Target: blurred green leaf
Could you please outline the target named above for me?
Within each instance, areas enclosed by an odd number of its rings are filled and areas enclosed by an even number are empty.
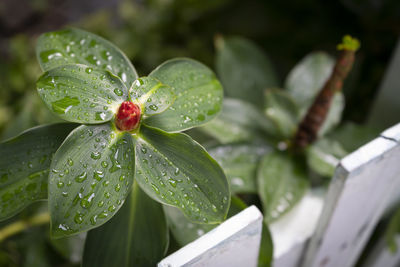
[[[334,129],[340,122],[342,117],[342,113],[344,109],[345,105],[344,93],[340,92],[336,92],[334,96],[329,110],[325,120],[320,129],[318,133],[319,136],[321,137],[325,135]]]
[[[258,267],[269,267],[272,265],[273,259],[273,242],[271,234],[269,229],[265,221],[263,221],[262,228],[262,235],[261,239],[260,250],[258,260]]]
[[[295,102],[289,94],[282,90],[278,89],[268,89],[265,93],[265,113],[268,118],[275,123],[277,133],[279,136],[287,139],[293,137],[297,128],[297,125],[299,121],[299,110]]]
[[[395,254],[398,250],[397,241],[396,243],[396,238],[400,233],[400,208],[397,208],[397,209],[392,215],[386,228],[385,233],[384,233],[387,245],[391,253]]]
[[[88,126],[83,125],[74,130],[66,139],[54,156],[50,169],[49,184],[49,206],[51,218],[51,233],[54,238],[62,237],[86,231],[99,226],[107,221],[116,213],[123,203],[131,188],[133,181],[135,164],[134,141],[129,132],[116,132],[112,129],[110,124]]]
[[[136,136],[136,172],[135,179],[146,193],[151,197],[159,202],[177,207],[184,212],[186,216],[192,220],[201,223],[217,223],[222,221],[225,217],[228,211],[230,194],[228,182],[221,168],[200,145],[185,134],[180,133],[172,134],[153,128],[142,125],[140,134]]]
[[[73,28],[64,30],[49,32],[41,35],[37,41],[36,51],[37,57],[41,66],[45,72],[57,67],[70,64],[83,64],[95,69],[100,69],[109,71],[120,78],[129,89],[138,76],[135,69],[127,57],[114,45],[108,41],[92,33]]]
[[[231,193],[257,193],[257,187],[256,183],[257,169],[260,159],[264,155],[270,152],[271,148],[266,146],[243,144],[228,144],[215,147],[208,150],[210,154],[222,167],[230,183]]]
[[[61,123],[36,127],[29,130],[14,138],[8,140],[0,144],[0,196],[1,200],[0,211],[0,220],[6,219],[14,215],[35,201],[47,199],[48,177],[51,160],[54,154],[69,133],[69,132],[78,125],[67,123]]]
[[[301,159],[290,155],[286,152],[273,151],[262,158],[258,171],[257,179],[258,185],[258,191],[263,205],[264,215],[266,222],[274,221],[288,211],[302,198],[309,186],[309,181],[307,175],[306,166],[302,164]]]
[[[335,169],[337,165],[342,158],[348,154],[341,145],[341,144],[334,140],[326,138],[322,138],[308,147],[306,151],[307,159],[308,166],[314,171],[320,175],[328,177],[332,177]]]
[[[285,88],[287,91],[293,98],[302,112],[300,113],[304,114],[312,103],[315,97],[322,88],[329,77],[333,69],[335,61],[331,56],[323,52],[313,52],[304,57],[289,73],[285,81]]]
[[[217,140],[222,143],[229,143],[245,141],[253,141],[256,139],[267,139],[272,141],[276,141],[272,136],[276,136],[276,127],[273,122],[264,116],[264,114],[251,104],[241,100],[225,98],[223,104],[222,112],[212,121],[208,123],[200,129]]]
[[[169,234],[166,219],[161,205],[150,198],[139,187],[135,182],[131,193],[127,198],[125,203],[118,213],[108,222],[102,226],[89,232],[87,237],[82,264],[83,267],[90,266],[103,267],[155,266],[165,255],[168,248],[169,240]]]
[[[220,78],[224,88],[226,96],[243,100],[250,102],[261,108],[263,105],[263,92],[268,88],[274,88],[279,86],[275,71],[269,59],[263,51],[255,44],[251,41],[240,37],[225,38],[219,37],[216,40],[216,47],[217,51],[216,60],[216,65],[217,73]]]
[[[64,238],[58,239],[51,239],[50,237],[50,243],[55,250],[67,260],[70,262],[77,264],[81,262],[86,237],[86,233],[81,233],[81,234]]]
[[[363,125],[359,125],[351,122],[346,122],[340,126],[331,133],[329,134],[329,138],[337,140],[343,147],[346,151],[351,152],[357,149],[363,145],[370,141],[379,135],[380,131]]]
[[[162,83],[172,88],[176,96],[175,102],[164,112],[155,116],[149,117],[144,124],[161,129],[168,132],[177,132],[201,125],[209,121],[215,117],[221,109],[223,97],[223,92],[222,87],[215,75],[208,67],[197,61],[184,58],[179,58],[166,61],[150,73],[149,77],[157,79]]]
[[[73,65],[67,65],[54,68],[42,75],[37,82],[37,87],[39,94],[50,110],[63,119],[74,122],[93,124],[103,123],[112,119],[115,111],[118,107],[118,105],[128,98],[128,90],[120,79],[109,72],[92,68],[85,65],[77,64]]]

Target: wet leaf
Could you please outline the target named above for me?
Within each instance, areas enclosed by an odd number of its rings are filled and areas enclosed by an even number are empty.
[[[328,177],[332,177],[335,169],[341,159],[348,154],[341,145],[337,141],[325,138],[319,140],[315,143],[308,147],[306,152],[308,165],[312,170],[321,175]]]
[[[77,125],[70,123],[59,123],[50,125],[41,126],[30,129],[18,136],[8,140],[0,144],[0,221],[8,218],[14,215],[35,201],[47,199],[48,176],[51,160],[53,155],[66,137]]]
[[[174,103],[176,97],[174,93],[172,88],[168,86],[163,84],[157,80],[153,78],[149,77],[143,77],[136,80],[132,86],[130,90],[130,98],[132,101],[140,103],[143,111],[144,117],[144,121],[146,121],[146,117],[149,117],[163,112]]]
[[[312,103],[315,97],[322,88],[332,72],[335,61],[331,56],[323,52],[313,52],[304,57],[289,73],[285,81],[285,88],[287,91],[293,98],[302,112],[303,115]]]
[[[185,134],[180,133],[174,134],[170,134],[160,130],[142,125],[141,132],[136,138],[136,169],[135,179],[146,193],[154,199],[162,203],[177,207],[184,212],[187,217],[194,221],[202,223],[217,223],[222,221],[225,217],[228,211],[230,194],[228,183],[222,169],[207,153],[200,145]]]
[[[249,103],[236,99],[224,98],[223,107],[220,115],[210,122],[200,128],[202,131],[213,137],[222,143],[229,143],[245,141],[253,141],[258,138],[271,137],[269,140],[274,140],[273,136],[277,136],[277,130],[274,122],[265,117],[256,107]]]
[[[110,120],[121,103],[128,98],[128,91],[120,79],[107,71],[92,69],[91,67],[76,64],[58,67],[51,70],[43,74],[37,82],[37,87],[39,94],[49,108],[58,116],[68,121],[92,124],[103,123]]]
[[[274,151],[264,157],[261,161],[258,171],[257,179],[258,183],[258,190],[263,206],[265,220],[268,222],[275,220],[288,211],[301,199],[308,188],[309,184],[305,165],[301,163],[301,159],[288,155],[287,152],[282,152]]]
[[[169,234],[166,219],[161,205],[147,196],[135,182],[131,193],[118,213],[108,222],[102,226],[89,232],[85,246],[82,267],[90,266],[105,267],[154,266],[164,257],[168,248],[169,240]]]
[[[299,119],[299,111],[297,106],[295,102],[289,94],[282,90],[278,89],[268,89],[265,94],[265,113],[267,117],[274,121],[276,126],[277,132],[280,137],[287,138],[291,138],[295,133]]]
[[[225,91],[225,95],[229,97],[236,98],[250,102],[261,108],[263,105],[263,92],[268,88],[273,88],[279,86],[278,80],[274,69],[267,55],[255,44],[249,40],[238,37],[217,39],[216,46],[217,50],[216,61],[216,67],[218,75],[221,80]]]
[[[200,237],[213,229],[219,225],[203,224],[193,222],[186,217],[180,210],[174,207],[164,205],[163,207],[167,218],[170,229],[175,239],[179,244],[180,246],[184,246]],[[228,218],[232,217],[241,211],[246,208],[246,204],[243,203],[238,197],[232,196],[231,201],[231,205],[229,209]]]
[[[162,83],[173,88],[173,91],[176,96],[175,102],[163,113],[151,117],[146,120],[147,125],[161,129],[168,132],[176,132],[185,130],[206,123],[215,117],[221,109],[222,104],[223,92],[222,87],[212,71],[204,65],[194,60],[183,58],[179,58],[166,61],[155,69],[149,76],[158,80]]]
[[[218,162],[223,169],[228,179],[232,193],[257,193],[257,187],[256,183],[257,169],[260,158],[271,150],[269,147],[265,146],[245,144],[228,144],[211,148],[208,151],[213,158]]]
[[[129,88],[138,76],[135,69],[127,57],[113,44],[97,35],[78,29],[72,28],[59,31],[49,32],[41,35],[38,39],[36,48],[36,52],[40,65],[45,72],[57,67],[74,63],[87,65],[95,69],[100,69],[109,71],[120,78],[124,82],[126,87]]]
[[[72,132],[58,150],[53,159],[49,179],[49,203],[51,219],[51,235],[56,238],[74,234],[95,228],[109,220],[120,208],[130,190],[133,181],[134,169],[134,149],[133,140],[130,134],[126,132],[115,132],[109,124],[92,126],[80,126]]]

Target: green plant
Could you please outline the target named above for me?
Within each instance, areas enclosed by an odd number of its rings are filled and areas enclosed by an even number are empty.
[[[219,223],[226,217],[230,203],[229,187],[223,171],[201,146],[187,135],[180,132],[205,123],[214,118],[219,111],[222,103],[222,88],[212,71],[197,61],[184,58],[169,60],[158,67],[146,77],[139,78],[133,66],[120,50],[107,41],[93,34],[77,29],[68,29],[42,35],[37,42],[37,55],[44,73],[37,82],[37,89],[44,102],[57,116],[73,123],[59,123],[33,128],[12,139],[0,144],[0,219],[4,220],[14,215],[35,201],[48,199],[52,236],[58,238],[74,235],[100,226],[113,218],[99,230],[90,231],[87,238],[83,265],[92,265],[94,254],[103,266],[110,266],[110,261],[115,260],[115,253],[119,253],[118,266],[155,264],[166,253],[168,246],[168,230],[161,203],[177,207],[191,220],[198,223]],[[98,241],[105,239],[114,246],[97,248]]]
[[[331,177],[338,160],[371,137],[371,132],[364,127],[352,124],[346,124],[336,130],[344,107],[344,98],[341,88],[345,77],[350,70],[354,60],[354,54],[359,42],[347,36],[338,48],[343,50],[334,68],[335,62],[333,58],[324,52],[315,52],[308,55],[288,74],[282,90],[272,65],[263,51],[250,41],[239,37],[225,38],[218,36],[216,40],[217,55],[216,62],[217,72],[224,87],[226,96],[221,114],[214,120],[200,128],[202,132],[216,139],[219,144],[209,143],[210,154],[221,164],[230,182],[231,191],[234,195],[257,194],[261,200],[266,223],[274,221],[291,209],[303,196],[310,187],[311,182],[315,185],[324,185],[327,180],[322,177]]]

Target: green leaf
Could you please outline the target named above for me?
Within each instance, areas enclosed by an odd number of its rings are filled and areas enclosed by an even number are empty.
[[[47,199],[48,176],[51,159],[53,155],[69,133],[77,125],[68,123],[60,123],[36,127],[28,130],[16,137],[8,140],[0,144],[0,221],[8,218],[14,215],[32,203],[39,200]]]
[[[265,146],[245,144],[229,144],[215,147],[208,150],[210,154],[220,165],[223,169],[229,181],[232,194],[233,193],[257,193],[256,177],[258,164],[261,157],[270,151],[269,147]]]
[[[359,125],[351,122],[347,122],[343,124],[337,129],[329,134],[329,138],[335,139],[343,146],[345,150],[351,152],[357,149],[371,140],[378,136],[380,132],[379,130],[362,125]]]
[[[174,207],[164,205],[163,207],[168,223],[170,229],[175,239],[180,246],[184,246],[189,243],[195,240],[206,233],[218,226],[218,225],[196,223],[190,220],[178,209]],[[232,217],[247,207],[239,198],[232,196],[231,201],[231,205],[229,209],[228,217]]]
[[[82,258],[85,240],[86,238],[86,233],[81,233],[81,234],[64,238],[58,239],[51,239],[49,240],[53,248],[61,255],[66,259],[71,262],[76,264],[80,263]]]
[[[200,129],[217,140],[222,143],[229,143],[245,141],[253,141],[260,138],[275,136],[277,134],[276,127],[273,122],[264,116],[256,107],[249,103],[236,99],[229,99],[225,98],[223,104],[222,112],[212,121],[208,123]],[[274,141],[274,138],[269,138],[269,140]]]
[[[343,148],[337,141],[325,138],[323,138],[314,143],[306,149],[307,161],[308,165],[312,170],[321,175],[328,177],[332,177],[335,169],[341,158],[342,158],[348,154]]]
[[[160,130],[142,125],[140,134],[136,138],[136,173],[135,178],[143,190],[151,197],[159,202],[177,207],[183,211],[187,217],[194,221],[204,223],[217,223],[222,221],[225,217],[228,211],[230,194],[228,183],[222,169],[197,142],[193,141],[190,137],[183,133],[170,134]]]
[[[389,222],[384,233],[386,241],[386,243],[391,253],[395,255],[398,250],[398,246],[397,245],[396,238],[400,233],[400,208],[397,208],[397,209],[391,217],[390,216]]]
[[[224,38],[217,39],[216,46],[217,50],[216,61],[216,69],[224,88],[226,96],[241,99],[252,103],[261,108],[263,105],[263,93],[265,89],[279,86],[277,77],[274,69],[269,59],[263,51],[255,44],[249,40],[238,37]]]
[[[265,221],[263,221],[262,228],[262,233],[258,263],[258,267],[270,267],[272,263],[273,259],[273,242],[271,234],[269,229]]]
[[[333,129],[340,123],[342,115],[345,105],[345,101],[344,96],[342,92],[336,92],[334,96],[329,110],[327,116],[318,133],[319,136],[321,137],[325,135]]]
[[[277,133],[280,137],[287,138],[291,138],[295,133],[299,119],[299,111],[297,106],[295,102],[289,94],[282,90],[278,89],[268,89],[265,94],[265,113],[267,117],[274,121],[277,129]]]
[[[306,171],[306,166],[301,163],[301,159],[289,155],[285,152],[275,151],[266,155],[261,161],[258,171],[257,179],[258,185],[258,190],[263,206],[265,220],[268,222],[275,220],[288,211],[302,198],[309,186],[309,183]]]
[[[69,121],[83,123],[96,124],[111,120],[120,103],[128,99],[128,91],[120,79],[107,71],[93,69],[85,65],[68,65],[55,68],[43,74],[39,79],[37,83],[37,88],[41,97],[49,108],[60,117]]]
[[[126,87],[129,88],[138,76],[135,69],[127,57],[114,45],[108,41],[92,33],[77,29],[72,28],[59,31],[44,33],[38,39],[36,49],[36,53],[41,67],[45,72],[57,67],[70,64],[82,64],[87,65],[93,68],[105,70],[109,71],[120,78],[124,82]]]
[[[323,52],[314,52],[309,54],[298,63],[291,71],[288,75],[285,81],[285,88],[295,101],[304,114],[312,103],[315,97],[322,88],[332,72],[335,61],[331,56]]]
[[[198,238],[218,226],[218,225],[201,224],[192,222],[178,209],[173,207],[167,206],[163,206],[168,222],[172,235],[173,233],[174,238],[179,244],[180,246],[184,246]],[[271,263],[272,259],[273,245],[270,233],[268,228],[263,221],[262,230],[262,236],[260,250],[258,267],[269,267]],[[245,203],[238,197],[232,196],[231,199],[231,204],[228,215],[229,218],[237,214],[243,210],[247,207]]]
[[[86,241],[82,266],[114,267],[145,266],[155,266],[164,256],[168,248],[169,240],[169,234],[166,219],[161,205],[150,198],[134,183],[132,192],[127,198],[125,203],[118,213],[108,222],[102,226],[89,232]]]
[[[166,61],[155,69],[149,76],[158,80],[162,83],[173,88],[174,92],[177,97],[174,103],[164,112],[156,116],[151,117],[146,120],[147,125],[161,129],[168,132],[176,132],[181,131],[206,123],[215,117],[220,110],[222,105],[223,93],[222,87],[212,71],[204,65],[194,60],[183,58],[179,58]]]
[[[93,126],[80,126],[72,132],[58,150],[53,158],[49,180],[49,204],[51,219],[51,233],[54,238],[61,237],[85,231],[99,226],[107,221],[113,216],[123,203],[130,190],[133,181],[134,171],[134,141],[128,132],[115,132],[109,124]]]
[[[135,102],[140,103],[145,117],[149,117],[163,112],[172,105],[176,98],[172,88],[163,84],[157,80],[153,78],[149,77],[143,77],[136,80],[132,86],[130,90],[130,98]]]

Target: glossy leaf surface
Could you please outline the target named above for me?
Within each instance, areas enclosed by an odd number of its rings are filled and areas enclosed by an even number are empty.
[[[256,181],[258,164],[261,157],[270,151],[270,148],[266,146],[260,146],[245,144],[229,144],[227,145],[218,146],[207,150],[210,154],[220,165],[223,169],[229,181],[232,194],[233,193],[257,193],[257,188]]]
[[[147,117],[158,114],[163,112],[172,105],[176,97],[174,93],[172,88],[163,84],[159,81],[153,78],[149,77],[143,77],[136,80],[133,85],[130,89],[130,98],[133,102],[137,102],[141,104],[142,111],[145,117]]]
[[[291,138],[295,133],[299,119],[299,110],[295,102],[289,94],[282,90],[278,89],[268,89],[265,94],[265,115],[269,118],[275,123],[279,136],[285,138]]]
[[[335,169],[339,162],[347,153],[340,144],[336,141],[324,138],[319,140],[315,143],[309,146],[306,153],[308,166],[314,171],[320,175],[328,177],[332,177]]]
[[[168,248],[169,238],[169,234],[166,219],[161,205],[147,196],[135,182],[131,193],[118,213],[108,222],[102,226],[89,232],[86,242],[82,266],[84,267],[89,266],[106,267],[155,266],[165,255]]]
[[[193,141],[188,135],[179,133],[175,134],[170,134],[155,128],[150,128],[142,125],[140,135],[137,136],[136,145],[136,170],[135,178],[143,190],[154,199],[162,203],[177,207],[184,212],[187,217],[194,221],[202,223],[217,223],[222,221],[225,217],[228,211],[230,194],[228,183],[222,169],[197,142]]]
[[[246,141],[252,141],[256,138],[262,138],[266,135],[275,136],[277,135],[277,129],[274,122],[265,117],[255,106],[244,101],[236,99],[226,99],[225,97],[222,110],[219,116],[212,121],[206,124],[201,130],[213,137],[222,143],[228,143]]]
[[[278,219],[281,215],[290,210],[303,196],[309,186],[309,182],[306,172],[306,168],[299,159],[282,152],[274,151],[264,157],[261,162],[258,170],[258,174],[257,178],[258,182],[258,190],[263,206],[265,220],[268,222]]]
[[[335,63],[333,58],[329,55],[323,52],[314,52],[309,54],[300,61],[291,71],[288,75],[285,82],[285,88],[287,91],[294,99],[303,113],[306,112],[316,95],[322,88],[324,84],[331,74]]]
[[[41,66],[44,71],[48,71],[59,66],[71,64],[82,64],[87,65],[93,68],[105,70],[109,71],[120,78],[124,82],[126,87],[129,88],[138,76],[135,69],[127,57],[113,44],[97,35],[78,29],[73,28],[59,31],[45,33],[38,38],[36,49],[38,59]]]
[[[216,67],[218,75],[224,87],[226,96],[241,99],[250,102],[261,108],[263,104],[263,92],[268,88],[273,88],[279,86],[278,80],[270,60],[258,46],[249,40],[238,37],[217,39],[216,46],[217,50],[216,63]]]
[[[169,132],[176,132],[181,131],[206,123],[215,117],[220,110],[222,105],[223,92],[222,87],[212,71],[204,65],[194,60],[183,58],[168,60],[162,64],[153,71],[149,76],[158,80],[162,83],[173,88],[173,91],[176,96],[175,102],[164,112],[156,116],[151,117],[146,120],[146,124]]]
[[[35,201],[47,199],[48,177],[51,160],[53,155],[66,137],[77,125],[69,123],[61,123],[36,127],[28,130],[16,137],[8,140],[0,144],[0,221],[8,218],[14,215]]]
[[[74,122],[96,124],[111,120],[115,111],[122,102],[128,98],[128,93],[126,87],[119,78],[107,71],[97,70],[87,66],[77,64],[58,67],[43,74],[37,82],[37,87],[39,94],[50,110],[63,119]]]
[[[133,181],[134,171],[134,144],[130,133],[114,132],[109,124],[93,126],[80,126],[72,132],[61,146],[55,155],[51,167],[51,171],[49,179],[49,203],[51,218],[51,232],[53,237],[60,237],[89,230],[102,224],[111,218],[121,206],[130,190]]]

